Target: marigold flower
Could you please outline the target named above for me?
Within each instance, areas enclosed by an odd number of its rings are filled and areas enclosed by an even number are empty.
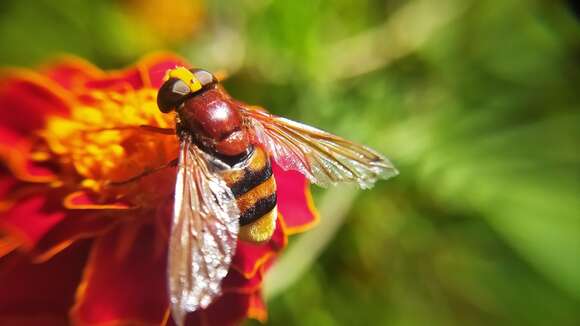
[[[125,180],[141,172],[159,167],[177,157],[178,144],[175,136],[150,133],[130,128],[118,130],[114,127],[146,124],[159,127],[173,127],[174,120],[158,111],[155,96],[166,70],[185,63],[183,59],[169,54],[158,54],[141,59],[134,67],[118,71],[103,71],[78,58],[65,58],[37,71],[18,69],[5,70],[0,81],[0,281],[0,324],[58,325],[72,323],[83,325],[171,324],[166,285],[166,259],[175,169],[167,168],[127,184],[111,187],[111,182]],[[223,295],[206,309],[192,313],[187,318],[188,325],[221,325],[236,324],[248,317],[264,321],[267,314],[261,296],[263,274],[286,243],[288,235],[307,229],[317,221],[305,178],[297,172],[286,172],[273,164],[278,190],[278,207],[280,215],[274,236],[261,246],[240,242],[229,273],[222,283]]]

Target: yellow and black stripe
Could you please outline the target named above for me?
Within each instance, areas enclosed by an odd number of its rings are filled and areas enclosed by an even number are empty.
[[[240,230],[239,239],[252,242],[261,242],[269,240],[274,232],[277,215],[276,183],[273,174],[269,158],[266,152],[259,147],[254,147],[248,155],[235,164],[234,169],[222,171],[222,176],[232,191],[237,201],[238,207],[240,211]]]

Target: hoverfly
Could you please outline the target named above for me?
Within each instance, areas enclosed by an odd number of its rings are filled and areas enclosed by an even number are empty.
[[[398,172],[388,160],[373,150],[312,127],[270,114],[258,107],[246,105],[230,97],[215,77],[205,70],[179,67],[168,71],[165,82],[158,91],[157,104],[162,113],[176,112],[176,132],[180,142],[173,217],[169,246],[168,269],[168,283],[172,313],[177,323],[183,325],[187,313],[207,307],[220,293],[220,284],[227,273],[233,257],[238,239],[258,243],[269,240],[273,233],[277,216],[276,199],[276,186],[270,163],[271,158],[284,169],[300,171],[312,183],[324,186],[344,182],[356,182],[363,188],[369,188],[377,179],[395,176]]]

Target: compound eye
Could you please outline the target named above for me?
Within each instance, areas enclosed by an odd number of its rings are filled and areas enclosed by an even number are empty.
[[[209,72],[205,70],[201,69],[190,69],[190,70],[198,81],[200,82],[203,88],[206,88],[211,85],[217,83],[217,79]]]
[[[178,108],[185,100],[191,92],[190,88],[189,88],[185,82],[180,79],[174,78],[170,78],[161,86],[158,92],[157,99],[157,103],[159,108],[162,113],[167,113]]]

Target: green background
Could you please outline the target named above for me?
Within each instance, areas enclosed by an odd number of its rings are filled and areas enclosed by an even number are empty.
[[[318,228],[304,235],[293,237],[279,265],[268,276],[266,289],[271,325],[580,325],[580,22],[566,2],[556,1],[453,0],[377,1],[328,0],[256,1],[146,1],[27,1],[3,0],[0,4],[0,65],[35,66],[58,54],[73,52],[105,68],[124,67],[149,51],[167,49],[178,52],[198,66],[213,70],[226,69],[232,77],[224,83],[235,97],[376,148],[392,159],[401,172],[397,178],[377,184],[372,190],[362,192],[345,186],[326,191],[313,189],[323,220]]]

